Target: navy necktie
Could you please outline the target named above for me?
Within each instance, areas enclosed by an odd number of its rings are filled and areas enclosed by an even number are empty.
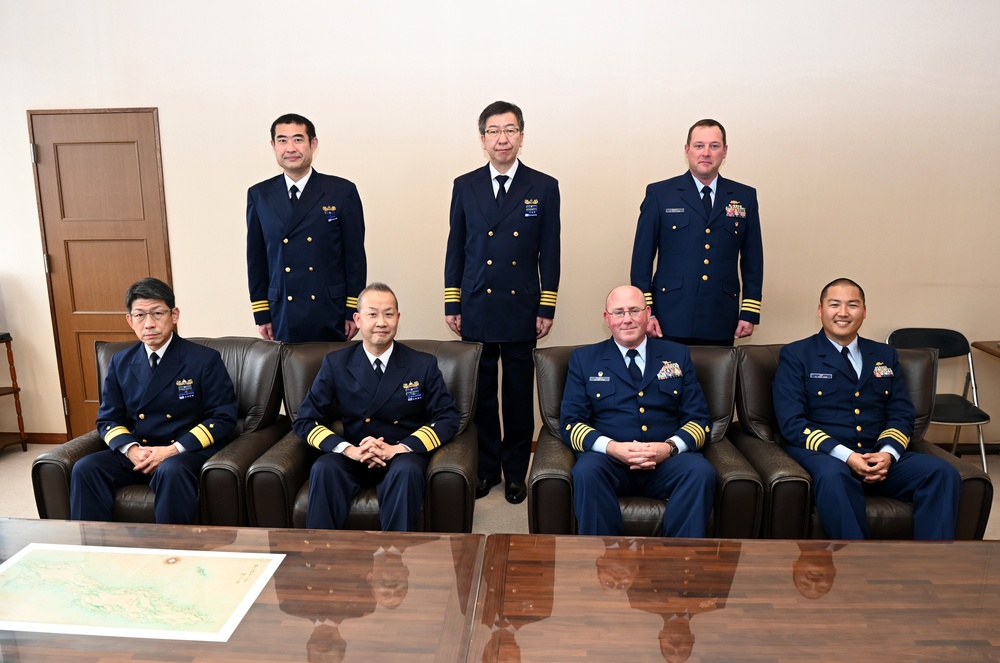
[[[382,361],[377,357],[374,361],[374,368],[376,375],[380,382],[384,374],[382,367]]]
[[[859,377],[855,368],[853,364],[850,359],[850,354],[848,349],[846,346],[842,348],[841,353],[844,358],[846,363],[849,370],[849,373],[854,379],[856,383],[859,379]]]
[[[713,205],[712,206],[712,201],[711,188],[708,186],[704,186],[702,189],[702,201],[705,211],[707,219],[710,219]]]
[[[159,357],[157,353],[153,352],[150,356],[150,361],[151,368],[154,372],[158,365],[159,361]]]
[[[509,176],[503,175],[499,175],[495,178],[499,185],[498,190],[496,196],[497,207],[499,208],[502,204],[506,194],[505,184],[509,178]]]
[[[299,198],[299,190],[297,186],[293,184],[289,190],[290,198],[290,202],[293,208],[294,208]]]
[[[638,351],[635,349],[629,349],[626,354],[629,359],[628,371],[636,388],[640,385],[642,378],[642,372],[638,366],[636,359],[638,355]]]

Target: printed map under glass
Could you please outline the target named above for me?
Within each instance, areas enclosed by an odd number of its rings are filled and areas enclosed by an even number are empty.
[[[0,565],[0,630],[221,642],[227,641],[285,556],[280,554],[104,547],[32,543]]]

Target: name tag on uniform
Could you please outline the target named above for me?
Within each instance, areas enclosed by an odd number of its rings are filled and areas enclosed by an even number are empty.
[[[185,380],[177,380],[175,383],[178,390],[178,399],[182,400],[194,397],[196,394],[193,385],[193,380],[189,379]]]
[[[833,375],[828,373],[810,373],[808,378],[815,379],[833,379]]]
[[[537,217],[538,213],[538,199],[525,199],[525,212],[524,217]]]
[[[322,208],[328,223],[338,221],[338,215],[336,206],[324,206]]]
[[[609,382],[611,377],[600,375],[596,376],[591,376],[587,379],[591,382]]]
[[[682,207],[680,208],[667,208],[663,211],[666,213],[683,213],[686,209]]]
[[[407,401],[414,401],[423,399],[418,380],[411,382],[403,383],[403,388]]]

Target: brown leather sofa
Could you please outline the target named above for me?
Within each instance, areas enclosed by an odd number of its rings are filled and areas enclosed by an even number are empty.
[[[752,538],[757,536],[760,522],[763,487],[756,471],[724,435],[732,419],[736,376],[736,356],[734,348],[692,347],[691,352],[698,378],[706,397],[712,422],[711,437],[701,451],[713,465],[718,475],[715,504],[709,530],[715,536],[729,538]],[[575,463],[575,454],[562,440],[560,434],[560,408],[571,353],[578,345],[538,349],[534,352],[542,425],[528,480],[528,515],[530,533],[571,534],[578,532],[573,505],[572,467]],[[638,497],[621,497],[625,536],[658,536],[662,534],[663,514],[669,506],[665,501]]]
[[[764,485],[762,536],[769,538],[827,538],[812,504],[810,475],[780,448],[781,440],[774,411],[771,387],[782,345],[747,345],[738,347],[738,383],[736,403],[738,422],[730,426],[729,437],[759,473]],[[937,351],[929,349],[899,350],[900,365],[918,416],[908,450],[937,455],[953,465],[961,473],[962,483],[956,539],[983,539],[992,504],[993,488],[988,475],[975,465],[946,452],[923,439],[928,427],[936,389]],[[880,496],[867,496],[866,503],[871,539],[913,539],[912,508],[910,504]]]
[[[459,433],[432,454],[427,468],[427,486],[422,519],[424,531],[445,532],[471,532],[474,506],[474,490],[478,457],[477,434],[472,418],[476,396],[479,360],[482,349],[481,344],[455,341],[414,340],[401,342],[413,349],[435,355],[447,386],[456,401],[461,417]],[[253,464],[248,475],[250,522],[255,526],[304,528],[308,504],[309,475],[312,464],[320,453],[291,432]],[[350,345],[342,342],[283,344],[282,359],[285,408],[294,422],[299,407],[312,384],[326,354]],[[379,507],[374,487],[362,490],[353,502],[345,529],[380,530]],[[333,429],[342,434],[342,423],[333,422]]]
[[[279,344],[254,338],[227,337],[223,338],[192,338],[188,340],[213,348],[220,353],[236,389],[238,408],[237,424],[228,444],[206,461],[200,475],[200,523],[223,526],[243,526],[249,523],[246,505],[246,475],[251,463],[290,430],[290,421],[280,414],[281,381]],[[66,519],[70,517],[69,492],[71,472],[75,462],[86,455],[108,448],[95,430],[39,455],[33,462],[31,474],[37,508],[40,518]],[[153,511],[154,492],[146,485],[135,485],[120,489],[116,494],[113,517],[116,522],[155,522]],[[132,346],[135,342],[111,342],[97,341],[95,345],[100,393],[111,358],[116,352]]]

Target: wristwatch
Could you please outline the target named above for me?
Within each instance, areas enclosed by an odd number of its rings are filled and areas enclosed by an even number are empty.
[[[673,440],[667,440],[666,443],[670,446],[670,450],[669,457],[675,456],[679,454],[679,448]]]

